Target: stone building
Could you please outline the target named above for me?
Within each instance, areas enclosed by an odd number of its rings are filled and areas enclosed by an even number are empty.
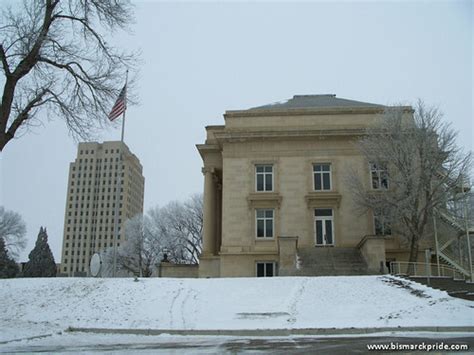
[[[142,174],[142,166],[139,160],[122,141],[110,141],[102,143],[93,142],[79,143],[76,160],[70,163],[67,198],[66,202],[61,267],[61,274],[68,276],[88,276],[90,259],[94,253],[107,249],[113,248],[115,239],[117,248],[124,242],[124,231],[123,226],[126,220],[138,214],[143,212],[144,186],[144,178]],[[117,206],[118,210],[117,222],[120,234],[114,239],[115,210]],[[116,189],[120,183],[120,191]]]
[[[361,215],[354,204],[349,186],[344,182],[350,167],[355,168],[367,182],[367,189],[386,189],[388,184],[384,167],[370,165],[356,149],[354,142],[369,125],[376,123],[386,106],[338,98],[334,95],[298,95],[286,101],[245,110],[228,111],[224,114],[225,126],[206,126],[207,137],[205,143],[196,146],[204,162],[204,211],[203,250],[199,267],[199,277],[356,274],[377,273],[384,269],[387,260],[408,260],[408,248],[390,233],[390,225],[379,216],[368,213]],[[413,111],[411,107],[401,107],[408,120],[412,119]]]

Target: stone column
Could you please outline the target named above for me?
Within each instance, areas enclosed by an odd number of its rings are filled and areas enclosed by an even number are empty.
[[[216,219],[215,240],[216,240],[215,249],[216,253],[219,253],[222,243],[222,183],[218,181],[217,180],[216,185],[217,189],[216,190],[217,197],[216,198]]]
[[[214,255],[215,252],[216,238],[215,228],[216,224],[216,185],[214,179],[214,168],[203,167],[202,171],[205,177],[204,182],[204,190],[203,213],[203,245],[202,256],[209,256]]]

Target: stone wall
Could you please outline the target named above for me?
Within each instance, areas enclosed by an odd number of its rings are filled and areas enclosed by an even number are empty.
[[[158,267],[158,277],[179,278],[198,278],[198,265],[177,264],[173,264],[168,262],[162,262]]]
[[[386,273],[386,267],[385,242],[384,238],[377,236],[365,236],[360,242],[358,246],[361,253],[367,264],[368,271],[372,273]]]

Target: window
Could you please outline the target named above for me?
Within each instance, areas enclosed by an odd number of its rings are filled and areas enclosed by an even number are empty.
[[[323,163],[325,164],[314,164],[313,166],[314,184],[314,190],[319,191],[326,191],[331,190],[331,165],[327,163]]]
[[[256,165],[256,191],[273,191],[273,166],[271,165]]]
[[[274,238],[274,209],[256,209],[256,238]]]
[[[271,277],[275,276],[276,264],[275,262],[257,262],[256,265],[256,271],[257,277]]]
[[[372,186],[373,189],[388,189],[388,171],[385,164],[382,164],[370,163],[370,167]]]
[[[386,235],[391,235],[391,224],[389,219],[386,214],[385,214],[380,210],[375,210],[374,213],[374,229],[375,235],[381,236]]]

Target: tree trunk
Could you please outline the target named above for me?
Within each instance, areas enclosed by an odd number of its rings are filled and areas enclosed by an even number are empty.
[[[4,148],[10,139],[8,139],[7,135],[4,133],[0,132],[0,152],[2,152]]]
[[[415,268],[414,263],[417,263],[419,244],[419,240],[418,236],[413,234],[411,237],[410,246],[410,251],[409,262],[407,270],[407,274],[412,276],[415,272]]]

